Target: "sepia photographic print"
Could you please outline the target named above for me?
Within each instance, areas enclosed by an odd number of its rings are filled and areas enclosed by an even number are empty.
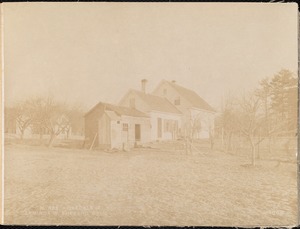
[[[296,226],[298,222],[297,162],[298,82],[298,5],[293,3],[63,3],[5,3],[1,3],[2,101],[2,224],[25,225],[91,225],[180,226],[259,226],[263,227]]]

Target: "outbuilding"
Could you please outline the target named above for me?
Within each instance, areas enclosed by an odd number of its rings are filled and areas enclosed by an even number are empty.
[[[150,118],[144,113],[136,109],[126,107],[118,106],[106,103],[99,102],[96,106],[91,109],[85,116],[85,134],[87,145],[95,148],[118,149],[122,149],[145,143],[151,141],[151,133]]]

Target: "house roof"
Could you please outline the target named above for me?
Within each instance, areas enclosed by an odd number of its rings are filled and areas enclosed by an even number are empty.
[[[136,109],[120,106],[118,106],[110,104],[104,103],[106,107],[105,110],[109,110],[114,111],[119,115],[133,116],[136,117],[148,117],[148,115]]]
[[[104,106],[105,107],[105,111],[112,111],[116,113],[117,115],[121,116],[121,115],[137,117],[148,117],[146,114],[138,110],[131,108],[119,106],[111,104],[100,102],[99,103],[95,105],[92,109],[85,114],[85,116],[92,112],[93,111],[98,107],[100,106]]]
[[[178,84],[172,82],[166,81],[164,82],[166,82],[172,87],[183,97],[187,100],[196,108],[197,108],[213,112],[215,112],[217,111],[213,108],[203,99],[195,92],[191,90],[178,85]]]
[[[107,115],[110,119],[111,120],[119,121],[121,119],[120,116],[117,115],[115,111],[105,111],[105,115],[106,113]]]
[[[172,103],[165,98],[162,97],[149,94],[135,90],[131,90],[136,94],[149,106],[151,110],[163,112],[170,113],[182,114]]]

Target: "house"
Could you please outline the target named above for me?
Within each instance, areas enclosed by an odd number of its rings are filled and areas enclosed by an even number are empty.
[[[129,90],[127,94],[123,97],[119,103],[119,105],[139,110],[145,113],[150,117],[151,127],[151,141],[162,140],[169,140],[178,138],[181,128],[182,113],[170,102],[165,98],[158,96],[146,93],[146,80],[142,80],[142,91],[133,90]]]
[[[134,146],[134,145],[143,143],[150,142],[150,120],[148,116],[144,113],[135,109],[126,107],[116,106],[111,104],[99,102],[97,105],[92,108],[89,112],[85,114],[85,134],[86,140],[90,143],[87,145],[99,148],[107,148],[111,149],[114,148],[121,149]]]
[[[189,89],[183,87],[179,85],[174,81],[170,82],[163,79],[151,94],[162,97],[166,99],[176,107],[183,115],[181,120],[183,129],[194,129],[193,137],[198,138],[209,138],[209,135],[213,133],[214,127],[214,119],[216,112],[210,105],[195,92]]]

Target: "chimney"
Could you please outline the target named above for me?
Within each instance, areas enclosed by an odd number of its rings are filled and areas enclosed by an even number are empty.
[[[170,81],[175,84],[177,82],[174,80]]]
[[[147,80],[146,79],[142,79],[141,82],[141,86],[142,88],[141,89],[143,93],[146,93],[146,86]]]

